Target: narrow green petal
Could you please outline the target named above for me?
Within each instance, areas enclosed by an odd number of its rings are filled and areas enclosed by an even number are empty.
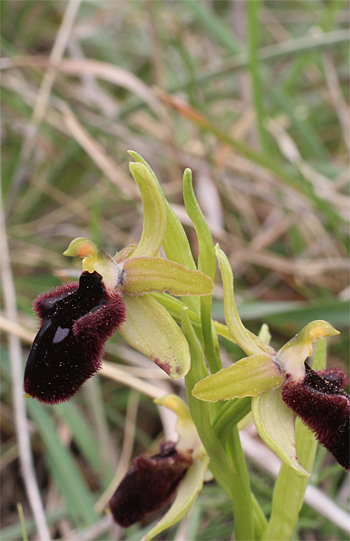
[[[166,228],[166,213],[163,199],[156,182],[148,167],[141,163],[129,163],[130,170],[140,190],[144,213],[143,230],[141,239],[133,255],[134,257],[147,256],[153,256],[157,254],[162,244]]]
[[[277,354],[277,362],[280,363],[282,370],[292,376],[294,380],[302,380],[305,376],[304,360],[313,353],[313,343],[317,340],[332,336],[339,334],[340,333],[327,322],[322,320],[316,320],[307,325],[295,336],[282,347]]]
[[[175,212],[165,198],[158,180],[148,163],[137,153],[133,151],[128,151],[130,155],[134,158],[135,162],[144,164],[150,172],[158,186],[159,191],[162,195],[164,204],[166,209],[166,217],[167,221],[166,226],[166,231],[163,243],[163,245],[167,258],[172,260],[185,266],[192,270],[196,270],[196,266],[191,251],[188,239],[180,221]]]
[[[264,351],[271,354],[273,351],[271,347],[266,344],[252,333],[245,328],[240,318],[235,304],[233,283],[233,275],[231,267],[227,258],[223,251],[216,244],[215,251],[222,277],[224,292],[224,303],[225,319],[228,327],[234,339],[247,355],[252,355],[261,353]]]
[[[169,528],[184,518],[194,503],[203,485],[203,480],[204,474],[208,466],[209,458],[204,456],[194,460],[180,484],[176,497],[172,505],[166,514],[162,518],[142,539],[142,541],[149,541],[166,529]]]
[[[149,295],[145,295],[138,297],[130,297],[123,294],[123,299],[125,303],[127,319],[118,330],[122,337],[133,347],[148,357],[167,373],[172,379],[177,379],[187,374],[190,367],[190,356],[188,344],[182,332],[167,311],[154,298]]]
[[[124,271],[121,291],[129,295],[140,295],[151,292],[163,292],[167,290],[172,294],[177,296],[192,295],[205,295],[212,294],[214,285],[212,279],[201,272],[196,270],[190,270],[179,264],[163,258],[155,257],[133,257],[126,260],[123,265]]]
[[[255,425],[260,436],[265,442],[276,454],[281,459],[284,464],[293,468],[299,476],[305,477],[310,475],[301,465],[298,460],[295,439],[295,415],[286,405],[283,401],[281,395],[281,389],[275,389],[252,399],[252,409]]]
[[[261,353],[240,360],[229,367],[221,370],[215,374],[211,375],[200,381],[196,384],[193,390],[193,395],[199,399],[211,402],[215,402],[219,400],[227,400],[235,398],[240,398],[248,396],[255,396],[278,387],[283,383],[284,379],[278,368],[268,354]]]

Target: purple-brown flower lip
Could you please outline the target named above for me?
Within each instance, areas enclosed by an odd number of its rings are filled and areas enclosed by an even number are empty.
[[[290,375],[282,388],[282,399],[315,433],[320,443],[325,446],[328,450],[345,469],[350,470],[349,452],[350,434],[350,397],[343,389],[349,380],[342,370],[335,368],[316,372],[305,362],[305,377],[303,381],[294,381]]]
[[[104,343],[125,320],[125,305],[119,292],[107,290],[103,283],[101,275],[96,272],[83,272],[78,282],[62,285],[48,293],[41,294],[34,303],[34,308],[41,321],[41,327],[35,338],[27,360],[24,376],[24,389],[26,393],[42,402],[53,404],[67,400],[74,395],[85,381],[101,368],[101,359]]]
[[[182,479],[193,461],[191,454],[177,451],[175,442],[166,442],[161,445],[159,453],[151,457],[140,456],[135,459],[131,467],[119,485],[110,501],[110,508],[116,523],[125,528],[143,519],[147,514],[163,507],[170,501]]]

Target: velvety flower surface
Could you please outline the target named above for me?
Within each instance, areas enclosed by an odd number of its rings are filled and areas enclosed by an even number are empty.
[[[163,507],[175,496],[171,506],[167,512],[153,528],[143,537],[142,541],[149,541],[158,534],[180,521],[187,513],[196,499],[203,485],[203,481],[212,479],[211,474],[207,471],[209,459],[201,442],[187,406],[178,396],[169,394],[154,401],[158,404],[163,405],[177,414],[176,430],[179,437],[177,443],[165,442],[160,447],[159,453],[151,457],[139,457],[134,460],[130,469],[117,488],[110,501],[110,509],[116,522],[125,528],[141,520],[149,513]]]
[[[345,469],[350,470],[349,455],[350,429],[350,396],[342,389],[347,385],[348,378],[341,370],[337,368],[316,372],[305,363],[305,380],[295,382],[289,375],[282,389],[282,399],[315,433],[320,443],[325,446],[328,450]]]
[[[152,457],[137,457],[133,462],[132,466],[118,487],[110,501],[110,508],[116,523],[125,528],[143,519],[145,515],[166,505],[173,495],[180,481],[193,461],[191,455],[186,455],[176,450],[176,444],[172,442],[166,442],[161,445],[160,452]]]
[[[121,294],[117,291],[107,291],[102,281],[102,276],[96,272],[91,273],[83,272],[78,283],[65,284],[47,293],[40,295],[34,303],[34,308],[41,321],[41,327],[34,341],[26,364],[24,376],[24,391],[42,402],[54,404],[68,399],[75,394],[85,381],[101,368],[101,359],[104,343],[125,320],[125,307]]]

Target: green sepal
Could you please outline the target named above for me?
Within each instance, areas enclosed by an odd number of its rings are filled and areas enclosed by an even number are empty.
[[[166,210],[166,231],[163,242],[163,247],[168,258],[185,266],[192,270],[196,270],[196,267],[191,251],[188,239],[180,221],[175,212],[165,198],[158,180],[155,174],[147,162],[137,153],[133,151],[127,151],[133,157],[136,162],[144,164],[148,169],[158,186],[159,192],[161,193]]]
[[[166,227],[166,213],[163,198],[159,190],[158,185],[153,176],[145,165],[141,163],[135,163],[131,162],[129,166],[132,174],[139,187],[142,201],[144,217],[143,222],[143,229],[141,238],[132,257],[154,256],[158,253],[164,238]]]
[[[129,295],[140,295],[151,292],[163,292],[167,290],[172,294],[177,296],[190,295],[210,295],[213,291],[213,280],[201,272],[196,270],[190,270],[186,267],[172,261],[163,258],[155,257],[133,257],[126,260],[123,264],[124,271],[122,280],[121,291]]]
[[[284,379],[278,368],[269,355],[261,353],[240,360],[229,367],[221,370],[215,374],[209,376],[197,383],[193,390],[193,395],[199,399],[211,402],[215,402],[219,400],[227,400],[249,396],[255,396],[278,387],[283,383]]]
[[[188,512],[194,503],[203,485],[204,474],[208,466],[209,460],[208,456],[202,456],[194,460],[194,461],[187,471],[184,478],[180,483],[175,499],[169,510],[162,518],[142,539],[142,541],[149,541],[164,530],[169,528],[181,520]]]
[[[285,465],[292,467],[299,476],[304,477],[311,475],[300,465],[297,456],[297,451],[295,441],[295,414],[286,405],[283,401],[281,395],[281,389],[276,389],[252,398],[252,409],[255,425],[260,436],[265,442],[276,454]]]
[[[133,347],[148,357],[167,373],[172,379],[177,379],[186,375],[190,367],[190,356],[188,344],[182,332],[164,307],[159,304],[152,296],[147,294],[139,297],[130,297],[126,295],[123,296],[126,308],[127,317],[125,322],[121,325],[118,331],[125,340]]]
[[[297,524],[299,513],[303,504],[306,487],[310,479],[309,477],[301,477],[292,469],[282,463],[275,485],[273,495],[271,516],[267,527],[263,535],[263,539],[267,541],[273,541],[277,539],[284,541],[290,540]],[[305,470],[311,474],[316,453],[317,447],[317,442],[316,438],[310,429],[297,417],[295,428],[295,435],[298,458]],[[326,365],[327,344],[325,338],[318,341],[315,351],[313,362],[313,367],[316,371],[325,369]]]
[[[247,355],[252,355],[264,352],[271,354],[273,353],[273,349],[245,328],[239,316],[236,305],[234,295],[234,282],[232,270],[226,255],[220,248],[219,245],[216,244],[215,251],[222,277],[224,292],[224,310],[226,323],[234,339]]]
[[[163,241],[163,248],[168,259],[176,262],[186,267],[191,270],[195,270],[196,266],[191,251],[188,239],[183,227],[178,217],[164,196],[161,186],[155,174],[147,162],[137,153],[133,151],[129,151],[129,154],[133,157],[136,162],[144,164],[149,170],[155,181],[162,196],[166,211],[166,229]],[[192,297],[187,297],[184,302],[190,309],[199,314],[199,299]]]

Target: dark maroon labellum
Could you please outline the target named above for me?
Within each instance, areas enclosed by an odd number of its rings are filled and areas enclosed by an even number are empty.
[[[339,369],[325,370],[317,373],[306,364],[306,373],[304,381],[298,383],[289,378],[283,387],[282,396],[284,401],[304,422],[310,429],[314,431],[320,443],[325,446],[328,450],[345,469],[350,470],[349,455],[350,431],[350,397],[343,389],[347,383],[347,376]]]
[[[85,381],[101,368],[101,359],[104,343],[125,320],[125,305],[119,292],[108,292],[103,284],[101,275],[95,272],[91,273],[83,272],[78,283],[65,284],[48,293],[41,294],[34,303],[34,308],[41,320],[42,325],[32,345],[25,368],[24,379],[24,391],[42,402],[53,404],[67,400],[74,395]]]
[[[192,458],[178,453],[173,442],[166,442],[161,446],[160,453],[151,457],[140,457],[136,458],[128,472],[116,490],[110,501],[110,508],[116,523],[125,528],[143,519],[145,515],[162,507],[167,504],[187,470],[192,463]]]

